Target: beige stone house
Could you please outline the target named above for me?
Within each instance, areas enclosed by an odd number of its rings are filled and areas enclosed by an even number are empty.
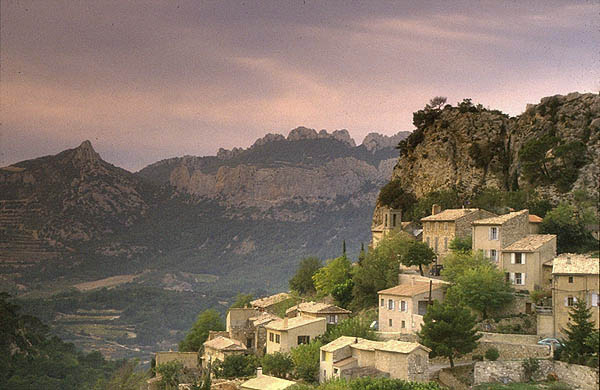
[[[407,334],[411,334],[420,330],[423,322],[423,317],[427,311],[429,300],[430,287],[431,289],[431,301],[443,301],[447,284],[438,280],[431,282],[410,280],[410,281],[388,289],[382,290],[378,292],[379,304],[378,317],[379,331],[384,332],[395,332]]]
[[[198,352],[186,352],[162,351],[155,354],[155,361],[157,366],[174,361],[180,362],[185,368],[192,369],[198,369],[199,365]]]
[[[266,375],[262,374],[262,369],[260,366],[257,370],[257,376],[241,384],[240,387],[241,390],[283,390],[288,388],[297,383],[296,382],[276,377]]]
[[[226,321],[226,337],[236,340],[242,343],[249,349],[260,356],[264,353],[266,342],[266,330],[265,325],[273,321],[279,320],[280,318],[268,312],[262,312],[253,308],[233,308],[228,311]]]
[[[439,205],[433,205],[431,215],[421,219],[423,227],[422,237],[424,242],[428,244],[436,254],[438,258],[438,264],[443,264],[443,257],[450,252],[449,245],[452,240],[457,237],[465,238],[470,236],[472,232],[471,227],[472,222],[479,219],[495,216],[493,213],[480,209],[449,209],[441,211]]]
[[[274,314],[273,311],[276,305],[292,297],[287,293],[284,292],[254,300],[250,302],[251,307],[261,312],[265,311],[270,312]]]
[[[529,234],[524,237],[503,248],[499,266],[505,273],[507,281],[511,283],[515,289],[520,290],[534,291],[535,288],[542,288],[548,285],[544,280],[544,264],[550,261],[556,257],[556,247],[557,239],[556,235]]]
[[[553,264],[552,275],[553,279],[552,292],[553,301],[552,306],[553,322],[552,327],[552,334],[556,337],[560,337],[564,336],[563,330],[569,321],[569,310],[578,299],[585,299],[592,312],[592,319],[595,323],[598,329],[600,325],[599,308],[600,271],[599,258],[594,258],[587,255],[571,254],[561,254],[553,260]]]
[[[238,341],[223,336],[219,336],[211,340],[207,341],[203,344],[204,350],[202,357],[202,364],[205,369],[209,363],[213,363],[217,360],[224,361],[227,356],[237,354],[245,354],[249,351],[244,344]]]
[[[283,353],[288,352],[293,348],[301,344],[307,344],[316,337],[325,333],[327,328],[327,319],[319,317],[315,318],[312,317],[300,316],[292,318],[285,318],[281,320],[273,321],[265,325],[267,332],[266,353],[270,353],[279,352]]]
[[[320,368],[319,379],[321,383],[336,378],[354,378],[364,376],[381,376],[412,381],[428,381],[429,354],[430,350],[422,345],[417,343],[392,340],[384,342],[367,340],[360,338],[343,336],[320,348]]]
[[[542,218],[538,216],[533,214],[529,214],[529,233],[532,234],[539,234],[541,226],[543,220]]]
[[[372,237],[371,247],[376,248],[381,240],[392,232],[401,230],[409,234],[418,241],[422,241],[422,230],[416,223],[407,221],[403,222],[401,221],[402,215],[402,209],[394,209],[387,207],[378,207],[375,211],[371,227]]]
[[[530,234],[530,227],[528,210],[522,210],[498,216],[476,220],[472,222],[472,247],[473,251],[483,250],[484,255],[489,258],[494,262],[498,263],[502,256],[502,249]]]
[[[334,305],[325,303],[310,301],[312,302],[304,302],[289,308],[286,312],[286,317],[290,318],[302,316],[317,318],[324,318],[327,320],[327,324],[334,325],[343,320],[348,318],[352,312]]]

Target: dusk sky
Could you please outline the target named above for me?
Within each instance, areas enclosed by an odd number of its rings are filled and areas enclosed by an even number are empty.
[[[412,128],[412,113],[425,105],[432,96],[443,95],[453,104],[465,98],[516,116],[544,96],[575,91],[597,93],[600,88],[600,2],[594,1],[271,1],[107,1],[2,0],[1,13],[1,105],[0,166],[72,148],[88,138],[105,160],[133,171],[164,158],[186,155],[214,155],[219,147],[246,147],[268,132],[286,134],[299,125],[331,131],[346,128],[359,144],[368,132],[391,134]]]

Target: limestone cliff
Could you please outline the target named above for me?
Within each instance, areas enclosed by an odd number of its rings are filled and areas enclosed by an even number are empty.
[[[584,189],[590,196],[598,197],[600,154],[600,95],[572,93],[565,96],[558,95],[544,98],[537,105],[528,105],[524,113],[516,117],[510,117],[496,110],[490,110],[466,100],[455,107],[448,105],[439,109],[428,107],[414,114],[417,128],[406,140],[400,143],[400,155],[393,173],[393,179],[398,180],[402,189],[418,199],[431,192],[446,189],[455,190],[465,202],[479,191],[487,187],[508,191],[527,189],[535,191],[539,195],[554,202],[570,198],[575,190]]]

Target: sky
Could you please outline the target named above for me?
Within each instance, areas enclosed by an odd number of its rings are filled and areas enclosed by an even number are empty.
[[[346,128],[359,144],[368,132],[389,134],[412,129],[412,112],[422,108],[433,96],[446,96],[453,105],[465,98],[516,116],[523,112],[527,103],[536,103],[545,95],[600,91],[600,3],[596,0],[583,1],[531,0],[449,1],[210,1],[188,0],[101,1],[5,0],[1,1],[0,49],[0,166],[61,151],[89,140],[104,159],[133,172],[161,159],[185,155],[214,155],[219,148],[247,147],[268,132],[286,134],[297,126],[331,130]]]

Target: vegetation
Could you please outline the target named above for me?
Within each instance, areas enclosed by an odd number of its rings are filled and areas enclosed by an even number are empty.
[[[219,313],[211,308],[199,314],[196,321],[186,336],[185,339],[180,342],[179,347],[179,351],[186,352],[197,352],[203,347],[203,343],[208,339],[209,331],[222,331],[226,329]]]
[[[454,359],[472,351],[477,347],[477,341],[481,336],[477,334],[475,327],[476,323],[476,319],[466,307],[452,305],[446,302],[440,303],[436,301],[429,308],[423,319],[424,321],[421,329],[417,334],[421,343],[431,349],[430,357],[442,356],[448,358],[451,366],[454,367]]]
[[[316,293],[313,277],[317,271],[322,267],[321,260],[315,257],[308,257],[303,259],[300,263],[294,276],[289,281],[290,289],[302,295],[308,295]]]
[[[443,389],[440,385],[434,382],[423,383],[419,382],[410,382],[397,379],[364,377],[350,380],[332,380],[317,386],[313,386],[305,384],[297,384],[287,388],[290,390],[439,390]]]
[[[526,359],[522,363],[524,375],[526,381],[531,381],[535,379],[535,376],[539,370],[540,367],[539,362],[537,359],[531,357]]]
[[[289,354],[285,353],[276,352],[272,354],[265,354],[261,360],[262,369],[265,374],[275,376],[281,378],[286,378],[293,370],[294,364]]]
[[[588,207],[584,207],[585,203],[579,203],[580,207],[566,203],[562,203],[548,212],[542,223],[541,232],[547,234],[557,234],[557,250],[559,253],[572,252],[586,252],[590,250],[597,249],[597,242],[586,228],[587,224],[593,223],[598,220],[593,211]]]
[[[323,297],[331,294],[337,285],[346,283],[351,277],[351,261],[344,255],[328,261],[327,265],[319,269],[313,276],[314,283],[318,296]]]
[[[407,249],[405,253],[402,254],[400,258],[400,262],[405,266],[409,267],[414,266],[418,266],[421,276],[424,275],[422,266],[431,264],[437,256],[430,247],[426,243],[420,242],[415,241],[410,244]]]
[[[565,347],[561,350],[560,359],[575,364],[586,364],[594,367],[598,367],[598,331],[595,327],[594,323],[591,319],[592,315],[590,308],[587,307],[587,303],[585,299],[578,299],[570,311],[570,320],[563,332],[566,334],[566,338],[563,342]]]
[[[238,293],[235,298],[235,299],[234,303],[229,307],[232,308],[245,308],[250,307],[250,302],[255,299],[254,298],[252,294],[250,294]]]
[[[472,239],[471,235],[466,237],[456,237],[450,241],[449,246],[450,250],[453,252],[458,252],[467,253],[471,251],[472,249]]]
[[[404,191],[400,179],[394,179],[381,188],[378,198],[378,203],[383,206],[387,206],[394,209],[408,210],[409,208],[416,200],[413,194]]]
[[[356,316],[342,321],[338,324],[328,328],[327,332],[322,336],[321,340],[324,345],[336,339],[343,336],[358,337],[370,340],[377,340],[377,335],[370,327],[370,321],[364,317]]]
[[[54,336],[50,336],[48,327],[36,318],[21,314],[18,306],[10,302],[8,294],[0,292],[0,388],[15,390],[42,389],[57,390],[67,390],[92,389],[96,385],[105,385],[118,369],[129,370],[124,362],[116,362],[106,361],[99,352],[93,352],[86,354],[79,351],[71,344],[66,343]]]
[[[96,387],[103,388],[106,390],[138,390],[145,385],[146,380],[149,379],[149,375],[147,371],[139,369],[139,361],[131,359],[127,361],[115,372],[104,386],[97,384]]]
[[[468,252],[454,252],[447,255],[444,259],[444,267],[441,273],[442,278],[449,282],[454,283],[458,282],[459,278],[463,276],[466,271],[480,267],[491,265],[490,260],[485,257],[481,251],[478,251],[474,253]]]
[[[227,378],[246,377],[254,375],[259,364],[259,360],[255,355],[231,354],[232,355],[227,355],[223,361],[216,360],[213,365],[213,369],[214,375],[218,378]]]
[[[302,344],[292,349],[290,353],[294,366],[294,374],[295,378],[311,383],[318,381],[320,356],[320,347],[324,344],[319,340],[314,340],[307,344]]]
[[[485,359],[492,361],[496,361],[499,357],[499,353],[498,349],[494,347],[491,347],[487,349],[485,353]]]

